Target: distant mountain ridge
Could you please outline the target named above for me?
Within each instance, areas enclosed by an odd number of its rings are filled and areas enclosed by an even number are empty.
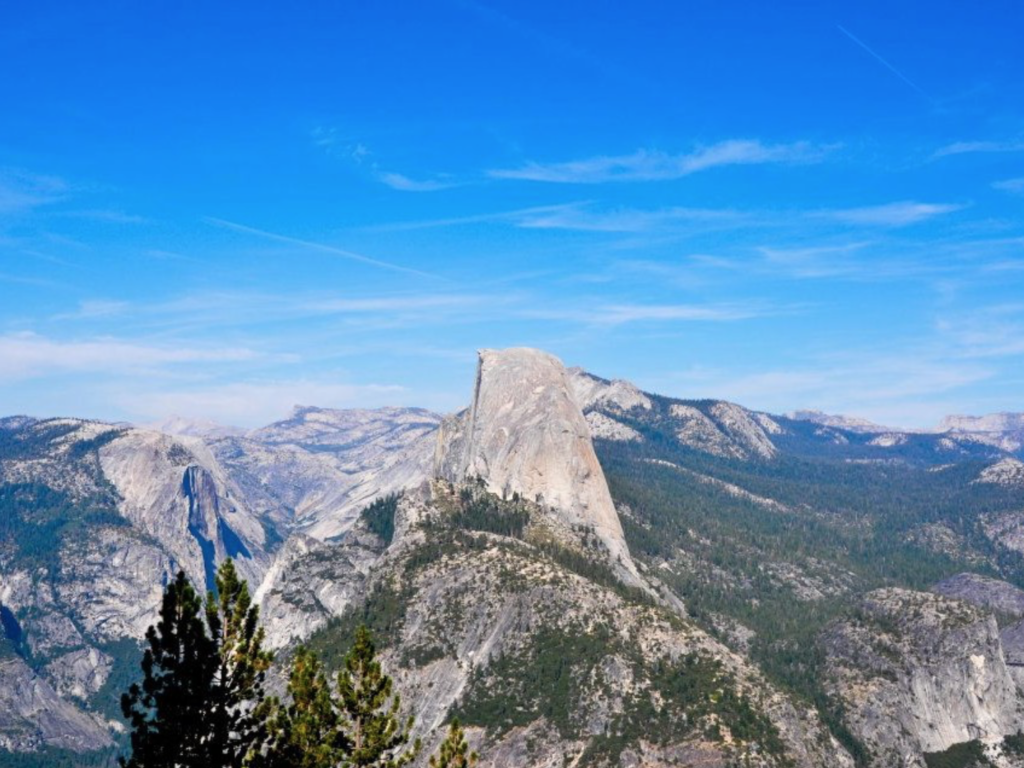
[[[603,379],[534,349],[484,350],[468,409],[449,417],[410,407],[342,411],[301,405],[280,421],[251,431],[177,418],[144,427],[71,419],[0,418],[0,690],[0,750],[100,749],[118,737],[116,694],[138,661],[135,643],[153,617],[161,586],[180,567],[204,587],[213,566],[231,555],[258,595],[271,645],[285,655],[301,640],[332,658],[357,616],[380,630],[388,663],[427,740],[452,712],[458,714],[494,765],[719,765],[746,760],[762,766],[851,766],[857,748],[876,752],[871,768],[890,768],[885,749],[907,756],[903,768],[923,768],[923,753],[957,748],[958,740],[978,733],[1000,767],[1011,766],[1000,745],[1020,722],[1016,667],[998,661],[1022,654],[1024,629],[987,623],[993,610],[1003,617],[1024,582],[1024,461],[1011,439],[1015,414],[959,420],[943,431],[904,431],[808,411],[776,416],[719,400],[680,400],[641,391],[628,381]],[[913,687],[930,665],[941,672],[929,695],[954,712],[934,734],[923,720],[934,710]],[[975,656],[998,678],[997,695],[987,698]],[[930,651],[922,643],[948,624],[958,630]],[[880,642],[888,649],[885,663],[863,660]],[[864,690],[877,690],[886,709],[877,714]],[[698,678],[716,687],[700,692],[687,687]],[[976,698],[955,703],[959,689]],[[922,616],[899,616],[905,605]],[[980,607],[963,612],[957,599]],[[897,731],[879,725],[898,718]]]

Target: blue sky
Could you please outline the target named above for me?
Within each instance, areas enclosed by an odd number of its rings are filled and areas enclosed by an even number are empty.
[[[341,407],[404,404],[451,410],[468,401],[477,347],[537,346],[606,377],[629,378],[646,389],[682,397],[720,397],[774,412],[813,407],[911,427],[933,424],[943,413],[1024,410],[1024,14],[1019,3],[510,2],[462,0],[360,3],[40,2],[0,5],[0,412],[148,420],[175,413],[252,426],[282,416],[296,403]]]

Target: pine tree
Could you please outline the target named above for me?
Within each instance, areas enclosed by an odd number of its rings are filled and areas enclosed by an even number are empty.
[[[333,768],[341,763],[344,756],[341,747],[343,742],[336,702],[322,664],[313,651],[300,647],[293,658],[288,687],[291,705],[280,709],[270,725],[274,741],[264,761],[269,768]]]
[[[249,754],[262,748],[267,738],[267,718],[274,703],[265,698],[263,686],[266,671],[272,662],[272,654],[262,648],[265,632],[258,624],[259,610],[252,604],[246,581],[239,578],[232,561],[228,559],[219,568],[216,577],[217,595],[208,594],[206,612],[207,622],[213,642],[218,652],[218,661],[212,687],[212,707],[208,720],[211,736],[209,743],[210,766],[241,768]]]
[[[347,655],[343,669],[339,672],[337,682],[341,713],[341,747],[347,757],[347,765],[368,768],[397,768],[413,760],[420,750],[418,738],[410,749],[404,749],[408,743],[413,720],[411,716],[403,723],[399,720],[400,696],[396,693],[392,695],[393,680],[383,672],[369,631],[364,625],[357,630],[354,644]]]
[[[440,746],[437,753],[429,758],[429,768],[472,768],[477,765],[480,756],[474,751],[470,753],[468,742],[457,718],[452,720],[447,736]]]
[[[273,656],[262,648],[264,634],[258,623],[258,609],[252,605],[246,583],[240,579],[230,559],[219,568],[216,579],[218,596],[207,595],[204,624],[201,602],[182,571],[164,592],[159,624],[147,631],[148,648],[142,656],[143,685],[133,684],[122,698],[122,709],[131,726],[131,758],[120,763],[127,768],[240,768],[261,752],[267,740],[267,721],[276,703],[263,695],[263,680]]]
[[[217,659],[215,646],[208,636],[202,621],[200,601],[182,570],[164,592],[158,625],[149,627],[146,637],[148,645],[142,660],[143,683],[131,685],[121,701],[122,711],[131,724],[131,759],[119,761],[128,768],[206,768],[209,764],[202,723],[211,705],[211,683]]]

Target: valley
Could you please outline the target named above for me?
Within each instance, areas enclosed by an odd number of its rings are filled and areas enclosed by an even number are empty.
[[[282,660],[304,643],[337,666],[360,622],[374,630],[421,738],[433,749],[449,717],[458,715],[486,766],[852,766],[921,768],[1024,765],[1019,748],[1024,718],[1024,455],[1019,417],[950,418],[934,432],[906,431],[805,411],[785,416],[752,411],[726,401],[672,399],[571,368],[538,349],[483,350],[466,411],[446,416],[414,408],[345,411],[298,406],[288,419],[251,431],[178,419],[145,427],[56,417],[0,419],[0,766],[104,765],[125,734],[116,699],[138,669],[138,642],[155,616],[162,589],[180,568],[205,591],[218,564],[231,557],[260,602],[268,643]]]

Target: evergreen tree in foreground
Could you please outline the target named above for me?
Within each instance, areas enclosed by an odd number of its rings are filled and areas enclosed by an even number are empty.
[[[252,751],[262,748],[267,739],[267,720],[274,702],[265,698],[263,686],[265,674],[274,656],[262,648],[265,632],[258,624],[259,610],[252,604],[246,581],[239,578],[232,561],[228,559],[220,567],[216,576],[217,598],[210,594],[207,599],[206,616],[212,640],[217,651],[217,664],[212,687],[212,708],[207,722],[211,733],[210,767],[241,768]]]
[[[478,753],[469,751],[469,746],[459,722],[457,718],[452,720],[447,736],[441,744],[437,753],[429,758],[429,768],[472,768],[477,765],[479,758]]]
[[[122,709],[131,726],[131,758],[120,763],[127,768],[239,768],[262,752],[267,738],[266,723],[274,704],[263,696],[263,679],[273,657],[262,648],[263,631],[258,625],[258,609],[252,605],[247,586],[239,577],[230,559],[219,568],[216,579],[218,597],[208,594],[203,622],[201,602],[182,571],[164,593],[159,624],[147,630],[148,647],[142,660],[143,683],[133,684],[122,698]]]
[[[264,677],[273,656],[263,649],[264,634],[246,585],[228,559],[216,575],[217,597],[209,593],[205,608],[182,571],[164,592],[158,625],[147,630],[147,648],[142,659],[143,683],[133,684],[122,698],[122,709],[131,726],[131,757],[119,761],[126,768],[400,768],[416,758],[422,746],[418,739],[409,747],[413,718],[400,720],[401,702],[390,677],[383,672],[368,628],[360,626],[337,679],[337,691],[333,691],[324,667],[313,652],[301,647],[294,655],[288,688],[291,703],[285,708],[263,694]],[[454,721],[438,754],[430,759],[430,768],[471,768],[477,764],[477,753],[470,753],[459,722]]]
[[[199,768],[206,765],[207,753],[201,724],[209,709],[211,681],[216,660],[214,644],[209,638],[200,616],[201,603],[182,571],[165,590],[158,625],[149,627],[146,637],[148,645],[141,664],[144,677],[142,685],[133,684],[122,697],[121,708],[131,727],[131,759],[119,761],[128,768],[162,768],[166,767]]]
[[[342,762],[344,756],[342,748],[344,741],[339,727],[340,723],[336,702],[323,666],[312,651],[300,647],[293,658],[288,689],[292,704],[280,709],[270,726],[276,739],[266,758],[267,768],[334,768]]]
[[[338,675],[337,682],[342,721],[343,747],[349,765],[368,768],[397,768],[408,763],[418,754],[421,745],[418,738],[410,749],[406,749],[414,719],[411,715],[403,724],[399,719],[400,697],[397,693],[392,695],[393,680],[382,671],[369,630],[362,625],[356,632],[355,642],[346,657],[344,666]]]
[[[400,720],[400,697],[393,693],[393,680],[383,672],[368,629],[364,626],[357,630],[355,641],[345,658],[344,665],[337,677],[335,693],[317,655],[306,649],[299,649],[293,659],[289,685],[291,704],[279,710],[271,725],[274,733],[274,743],[264,760],[270,768],[398,768],[414,760],[420,749],[419,739],[408,747],[413,719]]]

